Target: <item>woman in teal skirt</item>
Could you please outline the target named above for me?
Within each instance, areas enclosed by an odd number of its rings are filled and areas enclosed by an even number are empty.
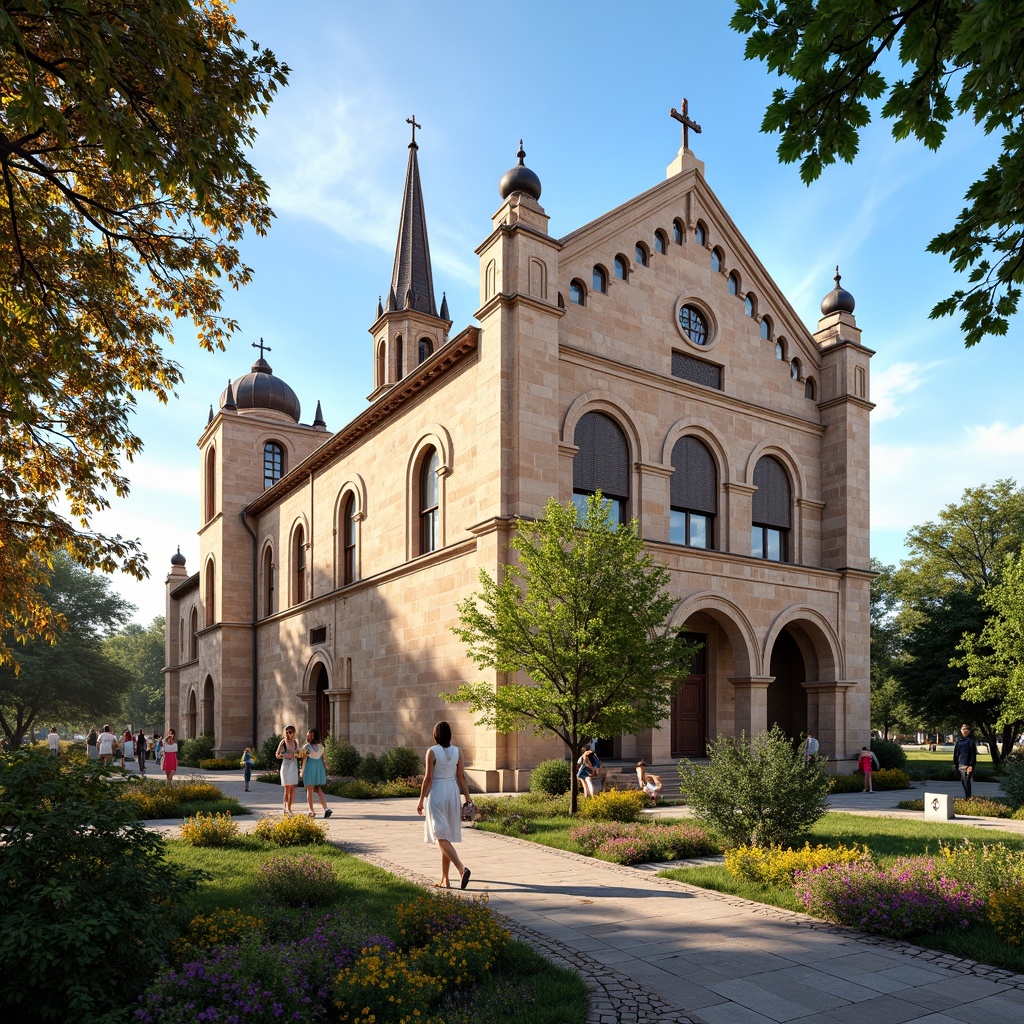
[[[327,780],[324,758],[325,749],[320,740],[319,730],[312,728],[307,733],[306,741],[301,751],[303,758],[303,783],[306,789],[309,810],[308,817],[315,818],[313,800],[314,789],[319,796],[324,818],[329,818],[332,812],[327,806],[323,788]]]

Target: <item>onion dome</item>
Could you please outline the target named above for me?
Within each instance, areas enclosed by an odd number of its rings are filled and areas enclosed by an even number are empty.
[[[523,141],[520,139],[520,145],[517,153],[518,165],[509,170],[502,178],[499,187],[499,192],[502,198],[506,199],[514,193],[523,192],[529,195],[535,200],[539,200],[542,189],[540,179],[536,173],[524,165],[525,152],[523,148]]]
[[[264,409],[282,413],[299,423],[301,408],[299,400],[292,388],[280,378],[274,376],[270,365],[261,357],[252,365],[251,372],[238,379],[221,393],[220,404],[221,409],[228,408],[232,399],[237,410]]]
[[[184,567],[186,564],[186,557],[181,553],[180,546],[178,546],[176,554],[171,556],[171,565],[177,567]]]
[[[836,287],[823,298],[820,308],[823,316],[840,311],[852,314],[855,307],[855,300],[851,293],[840,287],[841,276],[837,265],[834,279]]]

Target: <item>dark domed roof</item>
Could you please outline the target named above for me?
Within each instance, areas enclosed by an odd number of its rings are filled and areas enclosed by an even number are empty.
[[[178,546],[176,554],[171,556],[171,562],[172,566],[179,566],[184,567],[186,563],[186,559],[180,550],[180,546]]]
[[[283,413],[299,423],[301,408],[299,400],[292,388],[280,378],[274,376],[270,365],[261,357],[252,366],[251,372],[238,379],[231,385],[235,406],[239,411],[249,409],[267,409]],[[224,408],[229,396],[227,387],[220,397],[220,408]]]
[[[832,291],[825,296],[821,303],[821,314],[826,315],[839,311],[853,313],[855,306],[855,300],[851,293],[840,287],[841,276],[837,265],[834,279],[836,286]]]
[[[524,165],[525,152],[523,148],[522,140],[520,140],[520,147],[517,154],[518,160],[518,165],[509,170],[502,178],[499,187],[500,196],[505,199],[517,192],[524,192],[536,200],[539,200],[541,193],[541,183],[537,174]]]

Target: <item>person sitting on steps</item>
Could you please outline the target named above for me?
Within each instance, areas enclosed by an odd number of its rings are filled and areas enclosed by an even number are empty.
[[[650,774],[646,772],[645,762],[641,760],[637,762],[636,771],[639,787],[641,791],[650,797],[655,806],[657,805],[657,794],[661,792],[663,785],[660,776],[652,773]]]

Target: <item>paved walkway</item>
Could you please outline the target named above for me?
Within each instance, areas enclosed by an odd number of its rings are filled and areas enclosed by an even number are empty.
[[[459,853],[472,871],[471,892],[487,892],[492,909],[508,917],[515,933],[556,961],[580,971],[592,991],[589,1024],[771,1024],[796,1020],[806,1024],[1020,1024],[1024,1019],[1024,977],[905,943],[872,937],[797,914],[658,878],[653,871],[624,868],[512,838],[466,829]],[[427,886],[439,877],[440,853],[422,842],[423,828],[412,800],[352,801],[329,797],[334,814],[326,823],[330,838],[351,853]],[[255,782],[246,794],[237,773],[211,773],[210,777],[259,815],[280,813],[280,788]],[[921,818],[920,812],[899,811],[894,804],[913,795],[903,792],[843,795],[830,798],[832,809]],[[958,822],[1024,832],[1024,823],[960,818]],[[927,783],[928,792],[959,792],[959,784]],[[160,822],[153,825],[177,835],[176,823]],[[997,787],[977,785],[978,796],[994,792]],[[658,815],[680,815],[681,808],[664,808]]]

